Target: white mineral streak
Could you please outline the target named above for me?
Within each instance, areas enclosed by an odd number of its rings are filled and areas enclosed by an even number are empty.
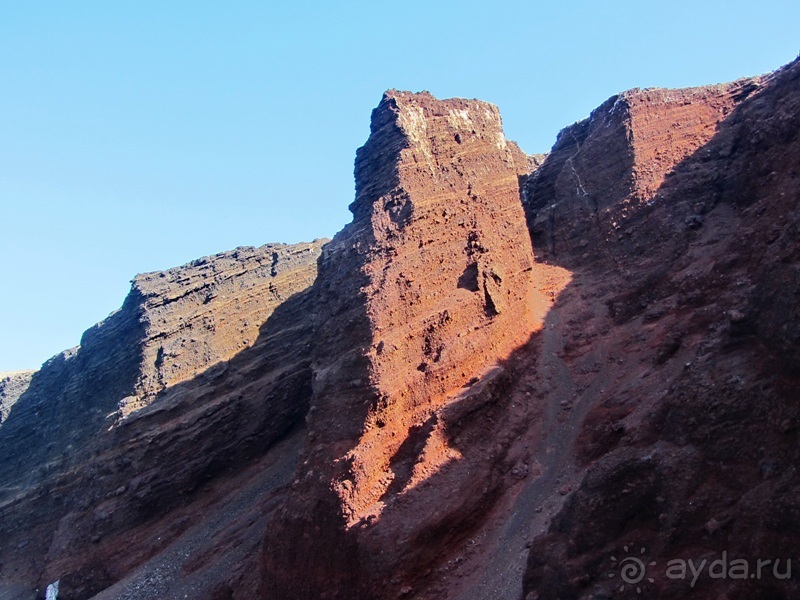
[[[46,600],[57,600],[60,579],[49,585],[46,590]]]

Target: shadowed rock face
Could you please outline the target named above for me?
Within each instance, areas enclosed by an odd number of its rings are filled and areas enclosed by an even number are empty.
[[[542,533],[533,539],[524,582],[525,598],[638,597],[635,587],[607,578],[627,546],[656,564],[649,569],[643,593],[658,598],[711,598],[796,597],[798,582],[773,576],[774,559],[781,559],[779,573],[786,573],[786,559],[796,560],[800,531],[797,461],[800,408],[797,402],[800,287],[800,256],[797,239],[800,195],[800,65],[797,61],[767,77],[710,91],[742,89],[730,97],[736,101],[704,144],[677,163],[655,191],[646,187],[651,201],[620,222],[623,240],[614,251],[619,271],[615,273],[596,266],[590,270],[618,281],[616,290],[594,288],[608,308],[607,337],[591,342],[591,348],[619,361],[615,381],[594,398],[587,398],[587,414],[573,450],[579,474],[572,493]],[[696,582],[667,576],[666,564],[674,559],[714,562],[726,552],[729,560],[746,559],[754,576],[758,558],[773,561],[766,577],[711,577],[706,569]],[[702,91],[692,104],[700,115],[709,113]],[[649,109],[651,123],[661,123],[658,104]],[[571,356],[587,351],[578,345],[571,349]],[[704,96],[712,107],[719,97]],[[556,204],[571,200],[559,195]],[[583,152],[599,152],[586,145]]]
[[[21,393],[0,426],[0,445],[9,459],[0,462],[0,499],[5,500],[24,490],[37,485],[50,474],[66,468],[71,456],[83,456],[92,438],[103,426],[108,415],[115,412],[119,401],[133,391],[141,362],[141,341],[144,329],[139,321],[141,296],[134,289],[120,309],[84,333],[80,346],[58,354],[44,363],[40,369],[32,374],[25,391]]]
[[[688,90],[632,90],[609,99],[586,120],[564,129],[549,156],[527,157],[504,137],[497,108],[483,102],[388,91],[372,115],[371,136],[356,156],[353,220],[329,243],[238,249],[161,273],[138,276],[121,310],[87,332],[79,348],[57,355],[36,372],[0,376],[0,451],[13,459],[0,462],[0,593],[21,598],[59,578],[65,600],[319,598],[509,599],[644,597],[608,575],[632,547],[658,566],[643,582],[643,595],[662,598],[798,597],[800,590],[792,579],[701,579],[696,586],[666,577],[664,567],[671,559],[793,558],[800,539],[798,460],[800,349],[800,206],[800,62],[765,77]]]
[[[187,265],[166,271],[136,276],[122,308],[86,332],[79,347],[64,352],[47,361],[39,371],[6,377],[3,381],[3,416],[0,444],[15,460],[4,461],[0,468],[0,488],[24,477],[35,469],[52,469],[63,462],[73,450],[77,451],[102,428],[153,402],[160,391],[190,378],[252,346],[260,329],[281,301],[311,286],[316,276],[316,262],[325,239],[308,244],[290,245],[275,244],[256,248],[243,248],[197,260]]]
[[[534,245],[540,258],[571,266],[599,261],[614,261],[617,255],[631,254],[633,249],[622,245],[628,234],[626,222],[640,211],[642,205],[657,201],[659,188],[681,162],[707,143],[717,131],[718,124],[729,115],[736,105],[758,86],[759,78],[721,85],[674,90],[666,89],[632,90],[612,97],[595,110],[589,118],[562,130],[551,152],[540,169],[536,170],[523,186],[523,199]]]
[[[0,426],[0,445],[8,459],[0,462],[0,528],[5,543],[0,546],[0,560],[6,580],[43,584],[61,577],[61,597],[85,598],[116,580],[161,545],[135,533],[196,496],[212,479],[259,458],[302,418],[307,410],[311,384],[308,355],[313,309],[307,302],[323,240],[312,243],[245,248],[202,259],[170,271],[137,276],[122,308],[85,333],[80,347],[56,356],[35,373],[3,378],[3,414],[8,413]],[[174,523],[164,529],[164,541],[175,533]],[[128,549],[125,539],[140,541]]]

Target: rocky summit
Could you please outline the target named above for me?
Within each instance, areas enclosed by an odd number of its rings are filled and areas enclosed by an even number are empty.
[[[372,114],[369,140],[356,152],[353,220],[331,240],[235,249],[167,271],[136,276],[121,309],[84,333],[80,346],[56,355],[37,371],[0,374],[0,599],[38,599],[56,581],[60,600],[183,599],[211,600],[294,599],[538,600],[564,598],[787,598],[800,596],[800,580],[785,571],[800,545],[800,404],[800,61],[772,73],[721,85],[678,90],[630,90],[604,101],[587,119],[564,128],[548,155],[528,156],[505,137],[498,108],[479,100],[439,100],[428,94],[387,90]],[[680,562],[726,561],[722,572],[680,575]],[[636,579],[625,568],[634,558],[644,569]]]

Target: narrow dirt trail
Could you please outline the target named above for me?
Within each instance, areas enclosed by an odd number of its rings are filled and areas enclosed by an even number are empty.
[[[579,320],[579,327],[595,326],[608,318],[606,305],[591,294],[582,294],[581,290],[592,289],[594,282],[574,273],[574,279],[547,315],[540,335],[539,352],[532,361],[531,383],[538,392],[527,402],[541,402],[541,428],[530,428],[527,443],[531,449],[531,459],[539,464],[541,475],[533,480],[524,482],[520,491],[497,508],[494,523],[482,541],[483,552],[478,551],[470,562],[474,571],[457,584],[453,598],[460,600],[505,600],[521,598],[523,575],[529,552],[529,540],[546,530],[568,494],[574,488],[582,473],[573,460],[573,447],[586,415],[611,380],[606,347],[601,343],[592,345],[592,349],[576,359],[564,359],[565,345]],[[534,414],[533,407],[529,407],[529,413]]]

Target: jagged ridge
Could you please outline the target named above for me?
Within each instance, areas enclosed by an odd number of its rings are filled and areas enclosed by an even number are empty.
[[[318,279],[310,251],[283,274],[265,250],[224,255],[158,276],[138,278],[124,308],[85,335],[81,349],[55,357],[20,394],[25,378],[3,381],[5,398],[18,398],[0,429],[19,443],[25,431],[66,436],[75,446],[64,462],[50,461],[52,449],[31,451],[30,465],[44,466],[0,504],[4,586],[62,579],[63,597],[110,599],[146,597],[251,598],[490,598],[607,597],[618,582],[608,580],[606,561],[634,537],[659,562],[690,554],[704,557],[720,551],[790,555],[798,543],[797,440],[800,415],[793,397],[800,365],[798,245],[800,62],[770,76],[691,90],[634,90],[609,99],[586,120],[564,130],[548,157],[526,157],[504,137],[496,108],[486,103],[389,91],[373,113],[370,138],[357,155],[353,220],[322,252]],[[793,581],[751,582],[728,579],[702,582],[699,592],[708,597],[797,596]],[[46,383],[30,405],[44,415],[90,415],[31,430],[12,422],[31,389]],[[661,597],[686,597],[686,585],[660,576],[648,592]],[[248,287],[251,276],[263,283],[283,276],[295,295]],[[251,347],[237,351],[240,335],[254,335],[249,318],[270,311]],[[124,419],[102,420],[125,393]],[[89,441],[99,422],[115,427]]]

